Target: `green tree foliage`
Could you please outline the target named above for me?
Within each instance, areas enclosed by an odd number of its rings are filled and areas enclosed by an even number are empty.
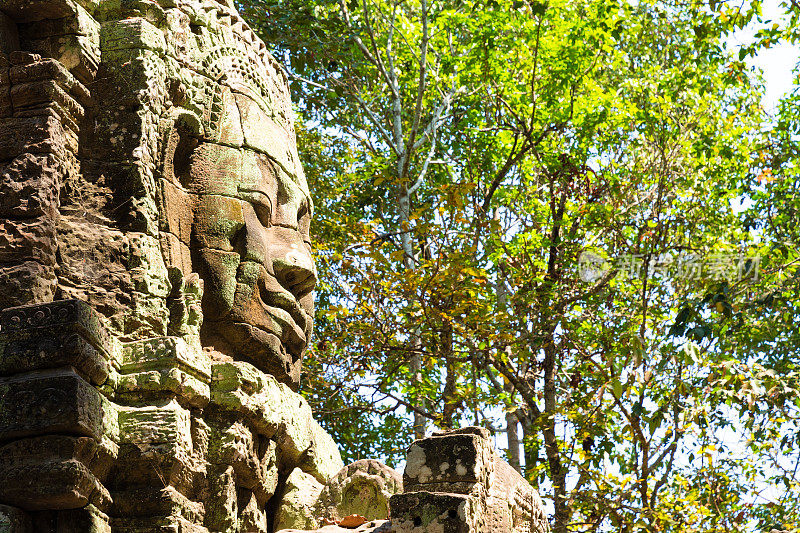
[[[797,95],[789,95],[767,132],[756,78],[746,65],[746,56],[781,39],[794,39],[795,18],[778,28],[759,18],[760,3],[693,2],[535,1],[248,0],[241,7],[287,67],[304,124],[299,131],[302,154],[316,203],[314,236],[320,271],[316,344],[306,361],[305,392],[350,459],[372,455],[397,462],[422,418],[441,428],[476,423],[502,432],[506,420],[522,428],[525,473],[551,505],[554,531],[720,531],[798,527],[798,455],[796,342],[797,260]],[[728,35],[750,24],[764,26],[752,48],[730,48]],[[579,267],[589,252],[608,261],[595,274]],[[742,251],[761,263],[738,261]]]

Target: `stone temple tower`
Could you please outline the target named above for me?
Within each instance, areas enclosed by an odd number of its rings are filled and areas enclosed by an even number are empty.
[[[374,462],[344,466],[332,438],[314,421],[308,404],[298,393],[303,355],[311,334],[316,277],[309,234],[313,206],[297,151],[287,77],[229,0],[0,0],[0,532],[271,532],[287,527],[319,528],[322,517],[339,520],[348,508],[368,515],[376,507],[394,520],[361,524],[360,531],[537,532],[546,527],[538,494],[493,456],[486,434],[476,430],[420,441],[410,448],[405,495],[398,473]],[[450,479],[441,460],[433,477],[426,474],[425,450],[440,449],[470,467]],[[373,494],[376,505],[361,505],[366,493]]]
[[[343,466],[334,442],[312,419],[308,404],[295,391],[299,383],[301,359],[311,329],[315,275],[308,234],[312,205],[297,154],[287,82],[280,68],[230,4],[207,0],[187,1],[3,0],[0,4],[0,258],[0,447],[0,501],[14,519],[38,531],[269,531],[287,478],[295,470],[323,483]]]

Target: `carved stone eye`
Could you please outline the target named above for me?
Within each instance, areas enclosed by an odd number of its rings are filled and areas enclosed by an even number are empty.
[[[298,228],[298,232],[303,236],[304,240],[308,239],[310,230],[311,214],[307,204],[303,203],[298,210],[297,218]]]
[[[253,204],[254,210],[259,220],[263,227],[267,228],[271,227],[272,223],[272,216],[271,209],[270,205],[266,202],[257,202]]]

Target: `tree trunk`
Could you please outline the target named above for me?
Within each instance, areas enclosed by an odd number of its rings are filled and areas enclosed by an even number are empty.
[[[413,243],[411,232],[410,216],[411,204],[411,196],[407,183],[401,178],[404,176],[398,176],[400,180],[398,199],[400,218],[400,236],[403,253],[403,266],[405,270],[415,270],[415,265]],[[421,370],[422,366],[420,331],[416,328],[411,334],[409,341],[409,348],[411,353],[410,362],[410,367],[413,372],[414,380],[419,384],[422,380]],[[414,412],[414,430],[415,438],[419,439],[424,438],[426,431],[426,417],[418,412]],[[402,174],[404,167],[402,156],[397,162],[397,172]],[[425,409],[425,404],[422,398],[417,397],[416,400],[421,408]]]
[[[514,469],[521,473],[520,456],[520,447],[518,431],[518,425],[519,421],[513,412],[509,412],[505,415],[507,427],[508,453],[508,462]]]
[[[460,403],[457,397],[457,382],[459,373],[453,355],[453,329],[451,324],[444,324],[441,336],[440,357],[445,360],[446,370],[445,384],[443,392],[443,407],[441,423],[443,428],[452,428]]]
[[[508,452],[508,460],[510,465],[516,470],[521,473],[520,459],[520,447],[518,431],[518,426],[519,420],[514,411],[517,406],[511,405],[506,408],[510,410],[505,414],[507,428]],[[496,284],[497,304],[499,309],[503,310],[507,308],[507,289],[504,278],[505,276],[503,265],[501,263]],[[513,398],[514,386],[506,379],[504,386],[505,391]],[[506,346],[504,349],[509,361],[512,359],[512,350],[510,346]],[[495,221],[499,221],[499,212],[494,209],[493,218]]]
[[[535,446],[537,431],[529,421],[527,416],[520,420],[523,432],[523,445],[525,464],[525,477],[530,482],[534,482],[534,475],[538,460],[538,450]]]

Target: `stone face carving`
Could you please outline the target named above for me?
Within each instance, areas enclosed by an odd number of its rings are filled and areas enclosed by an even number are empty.
[[[127,340],[187,332],[174,308],[183,278],[197,273],[205,284],[201,341],[220,357],[247,361],[294,388],[298,384],[302,357],[311,331],[316,276],[310,250],[309,225],[313,208],[296,147],[287,81],[279,66],[231,7],[213,0],[151,1],[114,3],[83,0],[3,1],[0,5],[3,14],[0,67],[0,182],[0,217],[4,217],[0,238],[0,303],[5,307],[77,297],[88,301],[108,319],[112,332]]]
[[[295,393],[312,320],[315,277],[308,230],[313,208],[296,148],[287,81],[282,71],[229,2],[212,0],[0,0],[0,529],[16,532],[271,531],[292,471],[323,484],[343,466],[332,438],[313,420],[307,401]]]
[[[240,65],[241,58],[224,49],[218,49],[202,62],[211,74],[224,76],[231,87],[219,86],[209,98],[201,131],[192,131],[199,124],[181,108],[168,138],[164,162],[166,172],[165,199],[188,195],[177,203],[194,210],[174,208],[167,202],[170,229],[189,246],[191,263],[205,281],[204,322],[201,334],[204,344],[236,359],[245,359],[291,385],[298,382],[301,357],[311,333],[315,271],[310,252],[309,226],[311,214],[311,202],[302,169],[297,161],[293,135],[272,116],[267,94],[262,94],[265,83],[250,64]]]

